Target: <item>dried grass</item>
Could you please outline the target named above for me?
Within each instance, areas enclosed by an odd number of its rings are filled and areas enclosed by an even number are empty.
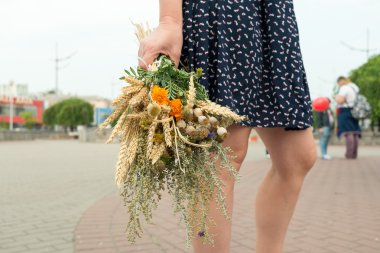
[[[135,27],[135,35],[139,42],[140,42],[150,34],[153,30],[150,28],[148,23],[145,24],[145,25],[141,23],[133,23],[133,24]]]

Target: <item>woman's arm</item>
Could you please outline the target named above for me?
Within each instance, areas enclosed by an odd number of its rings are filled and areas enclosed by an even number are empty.
[[[158,27],[146,38],[141,42],[138,54],[139,56],[139,67],[145,68],[155,60],[161,53],[169,56],[175,63],[178,67],[183,42],[182,29],[182,0],[160,0],[160,14]]]
[[[183,20],[182,13],[182,0],[160,0],[160,16],[159,20],[160,24],[163,23],[173,22],[176,23],[182,28],[182,18]]]

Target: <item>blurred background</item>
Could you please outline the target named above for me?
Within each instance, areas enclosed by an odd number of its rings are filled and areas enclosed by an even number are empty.
[[[103,145],[109,130],[101,132],[96,129],[112,111],[111,102],[119,93],[124,83],[118,79],[123,73],[123,68],[136,67],[138,46],[132,22],[148,22],[153,28],[158,22],[158,1],[94,0],[0,0],[0,252],[185,252],[182,227],[162,210],[158,212],[162,222],[156,227],[151,227],[144,239],[134,246],[127,245],[123,236],[123,228],[126,224],[126,212],[121,205],[113,180],[113,170],[118,151],[118,144]],[[330,151],[334,158],[330,164],[318,162],[319,169],[315,174],[315,179],[305,191],[310,200],[302,199],[291,227],[287,249],[291,252],[357,252],[361,253],[380,252],[380,197],[380,130],[380,0],[294,0],[301,40],[301,47],[312,99],[323,97],[333,98],[337,91],[336,79],[341,75],[350,77],[359,86],[371,105],[373,112],[370,118],[360,121],[363,130],[359,160],[348,163],[344,159],[344,142],[332,135]],[[249,192],[253,196],[267,162],[265,148],[253,131],[246,166],[255,161],[255,174],[244,172],[245,178],[236,193]],[[246,234],[254,234],[249,218],[236,221],[233,252],[253,252],[254,239]],[[311,208],[310,198],[316,200],[325,211],[313,213],[317,208]],[[249,207],[242,206],[236,212],[250,211]],[[325,183],[325,191],[320,191],[317,185]],[[315,130],[316,146],[320,135]],[[357,229],[359,233],[348,233]],[[335,109],[335,102],[330,105]],[[345,169],[352,174],[345,174]]]

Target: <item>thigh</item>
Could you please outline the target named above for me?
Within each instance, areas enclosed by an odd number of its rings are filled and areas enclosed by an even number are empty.
[[[314,163],[316,155],[316,147],[311,128],[303,130],[293,131],[286,131],[282,128],[254,128],[259,135],[263,141],[270,154],[274,168],[290,168],[290,169],[296,165],[299,165],[303,167],[310,167]]]

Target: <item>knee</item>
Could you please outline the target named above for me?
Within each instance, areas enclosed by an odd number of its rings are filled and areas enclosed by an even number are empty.
[[[304,176],[311,170],[315,163],[317,158],[317,154],[316,147],[314,146],[307,152],[306,152],[300,160],[300,165],[299,171],[300,169],[300,174],[303,174]]]
[[[316,147],[314,146],[309,149],[300,152],[292,154],[292,156],[280,163],[273,166],[276,173],[281,179],[289,181],[303,181],[304,178],[314,165],[316,161],[317,157]]]

